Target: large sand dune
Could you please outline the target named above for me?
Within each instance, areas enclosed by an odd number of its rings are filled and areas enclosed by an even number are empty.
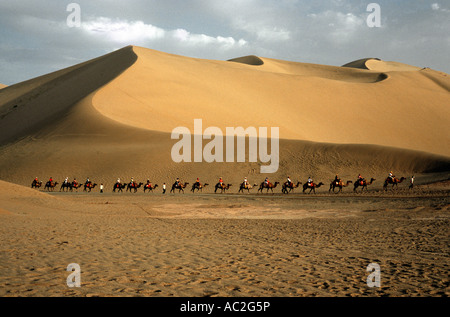
[[[203,119],[203,127],[216,126],[225,131],[225,127],[280,127],[280,168],[272,178],[284,179],[288,175],[303,182],[309,175],[327,180],[336,173],[353,180],[358,173],[382,178],[392,168],[398,173],[446,172],[450,170],[450,137],[449,78],[447,74],[428,69],[420,69],[403,64],[372,59],[350,63],[350,68],[299,63],[249,56],[226,61],[200,60],[130,46],[94,60],[2,89],[0,93],[0,140],[1,144],[0,179],[27,185],[36,176],[41,178],[90,177],[109,185],[118,177],[156,180],[168,183],[178,176],[188,181],[198,176],[212,183],[221,176],[232,182],[240,181],[245,175],[257,182],[264,178],[259,172],[260,163],[174,163],[169,155],[175,140],[170,139],[170,132],[180,125],[193,130],[193,119]]]

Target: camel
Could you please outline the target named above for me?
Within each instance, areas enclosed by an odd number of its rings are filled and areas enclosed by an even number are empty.
[[[261,191],[261,194],[263,189],[267,189],[267,194],[269,190],[269,188],[272,192],[273,194],[273,189],[276,188],[279,183],[280,182],[275,182],[274,184],[270,183],[270,182],[266,184],[265,182],[262,182],[259,187],[258,192]]]
[[[123,192],[123,190],[127,185],[128,184],[115,183],[113,188],[113,192],[117,191],[116,190],[116,188],[119,192]]]
[[[77,190],[82,187],[82,184],[74,182],[73,181],[70,185],[70,191],[74,191],[72,190],[75,189]]]
[[[42,185],[42,181],[38,181],[34,180],[33,181],[31,185],[31,188],[40,188]]]
[[[238,192],[239,194],[242,191],[243,194],[244,190],[247,190],[249,194],[251,188],[258,186],[256,185],[258,184],[254,184],[253,186],[249,184],[248,185],[244,185],[244,181],[242,184],[241,182]]]
[[[183,184],[177,185],[176,182],[172,185],[171,191],[170,189],[170,193],[174,192],[175,194],[175,189],[178,189],[180,193],[182,191],[184,195],[184,188],[186,188],[186,186],[190,183],[186,182]]]
[[[282,188],[282,193],[287,194],[294,190],[294,189],[300,187],[298,186],[302,184],[301,182],[297,182],[297,184],[293,184],[291,181],[290,185],[288,182],[284,182]]]
[[[67,191],[72,190],[72,183],[68,182],[66,183],[62,183],[60,188],[60,192],[61,190],[66,191],[67,188]]]
[[[310,192],[309,192],[310,194],[312,190],[313,191],[315,195],[315,189],[320,187],[325,184],[322,182],[318,183],[320,184],[313,183],[312,182],[310,186],[308,183],[306,183],[303,185],[303,194],[306,190],[306,189],[310,188]]]
[[[90,191],[95,188],[97,185],[96,183],[92,184],[94,183],[87,183],[85,184],[84,185],[84,190],[82,191],[87,191],[87,189],[89,189],[88,192],[92,192]]]
[[[354,186],[354,191],[355,193],[357,189],[360,185],[362,188],[361,192],[363,192],[364,188],[365,188],[367,192],[367,189],[368,191],[367,186],[372,184],[376,179],[372,178],[371,178],[370,182],[367,182],[364,178],[362,181],[360,180],[355,181]]]
[[[197,188],[197,191],[202,191],[203,189],[204,188],[208,186],[209,185],[208,183],[202,184],[201,184],[197,182],[193,184],[192,187],[191,191],[194,193]]]
[[[397,188],[399,183],[401,183],[407,178],[403,177],[400,177],[402,178],[398,179],[395,177],[391,178],[389,176],[385,181],[383,187],[384,190],[387,190],[387,186],[390,184],[392,184],[392,189]]]
[[[221,183],[217,183],[215,186],[215,190],[214,192],[216,193],[218,189],[221,189],[221,193],[222,193],[227,190],[233,185],[231,184],[224,185],[223,182],[221,186]]]
[[[354,183],[351,181],[347,181],[346,184],[341,180],[338,182],[334,180],[333,180],[330,186],[329,193],[332,189],[334,193],[337,186],[339,189],[338,193],[341,192],[344,187],[348,187],[350,183]]]
[[[44,190],[47,189],[49,191],[53,191],[56,186],[59,183],[57,182],[52,182],[48,181],[45,186],[44,189]]]
[[[134,193],[136,193],[139,188],[144,184],[141,181],[138,185],[135,181],[134,183],[128,183],[126,191],[127,193],[129,189],[130,193],[132,189],[134,189]]]
[[[144,194],[146,190],[149,190],[149,192],[153,192],[153,190],[155,190],[158,186],[158,184],[153,185],[149,184],[145,184],[144,187]]]

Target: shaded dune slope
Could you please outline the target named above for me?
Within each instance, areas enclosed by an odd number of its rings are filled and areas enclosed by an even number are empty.
[[[12,141],[37,129],[44,125],[50,125],[74,104],[89,94],[116,77],[135,62],[137,57],[133,52],[131,47],[126,47],[120,50],[75,66],[4,88],[0,93],[0,117],[1,121],[0,132],[0,144]]]

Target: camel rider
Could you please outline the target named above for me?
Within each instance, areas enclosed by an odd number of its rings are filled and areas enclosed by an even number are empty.
[[[220,177],[219,181],[220,187],[222,187],[223,189],[224,186],[222,177]]]
[[[180,187],[181,186],[181,182],[180,182],[179,178],[177,178],[175,184],[176,187]]]
[[[269,184],[269,179],[270,178],[266,177],[264,183],[267,187]]]
[[[74,178],[73,183],[74,186],[77,186],[78,184],[77,180],[75,179],[77,178]]]
[[[338,176],[338,174],[336,174],[334,181],[336,184],[339,184],[341,180],[340,179]]]
[[[117,184],[121,184],[121,181],[119,177],[116,182]]]
[[[393,181],[395,177],[395,176],[391,170],[388,177],[388,178],[392,180],[390,181]]]
[[[64,184],[68,184],[68,177],[66,177],[64,181]]]
[[[53,179],[51,176],[49,180],[50,185],[54,186],[53,185]]]
[[[309,187],[311,187],[313,185],[313,181],[311,177],[308,178],[308,182],[307,182]]]
[[[288,187],[292,187],[292,182],[289,176],[287,178],[287,183]]]
[[[362,176],[361,175],[360,173],[358,176],[358,180],[357,180],[362,186],[362,184],[364,180]]]
[[[34,180],[34,181],[37,185],[38,181],[38,177],[37,176]]]
[[[130,181],[132,187],[136,187],[136,183],[134,179],[134,177],[132,177]]]
[[[92,184],[91,183],[90,178],[89,180],[89,176],[86,180],[85,184],[88,185]]]
[[[199,178],[197,177],[195,185],[199,187],[201,186],[201,184]]]

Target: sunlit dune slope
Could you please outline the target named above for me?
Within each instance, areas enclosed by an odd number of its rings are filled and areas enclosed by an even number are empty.
[[[136,62],[122,74],[98,91],[93,100],[94,107],[106,117],[131,126],[158,131],[169,132],[180,125],[192,128],[194,118],[203,119],[204,126],[231,127],[280,127],[280,138],[336,143],[375,144],[423,151],[450,156],[449,137],[450,107],[449,78],[446,74],[427,69],[410,71],[414,67],[386,66],[391,64],[373,60],[365,61],[371,68],[373,63],[384,63],[377,66],[380,70],[366,70],[349,67],[338,67],[288,62],[252,56],[228,61],[201,60],[168,54],[138,47],[132,47],[138,57]]]

